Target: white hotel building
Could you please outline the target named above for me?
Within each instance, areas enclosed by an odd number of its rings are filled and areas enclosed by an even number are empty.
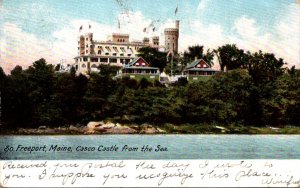
[[[121,34],[113,33],[110,40],[104,41],[97,41],[93,39],[93,33],[87,33],[80,36],[78,40],[78,56],[75,57],[75,68],[78,73],[87,74],[92,71],[97,71],[100,64],[106,64],[123,67],[136,58],[138,54],[138,50],[143,47],[149,46],[157,49],[158,51],[161,47],[158,35],[151,38],[145,38],[141,41],[130,41],[129,34]],[[179,21],[176,21],[175,28],[166,28],[164,33],[165,35],[165,41],[164,50],[169,51],[169,50],[177,52],[178,50],[179,25]]]

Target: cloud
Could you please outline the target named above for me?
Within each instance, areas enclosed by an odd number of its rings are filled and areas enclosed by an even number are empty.
[[[10,70],[17,65],[26,66],[30,65],[34,60],[44,57],[50,57],[51,55],[49,52],[48,44],[44,41],[40,40],[34,35],[25,32],[16,25],[9,23],[4,23],[3,28],[3,33],[4,37],[1,37],[0,46],[0,63],[1,67],[3,67],[6,72]]]
[[[207,3],[211,0],[200,0],[199,5],[198,3],[197,11],[201,11],[205,9],[207,5]]]
[[[300,12],[300,5],[296,3],[293,3],[286,8],[286,15],[283,15],[282,19],[279,21],[275,28],[277,35],[276,39],[275,41],[278,55],[281,55],[286,61],[290,62],[290,65],[296,65],[296,67],[300,68],[300,16],[299,18]]]
[[[224,44],[224,40],[225,36],[223,35],[223,31],[221,26],[217,24],[212,24],[206,25],[199,21],[194,20],[190,22],[190,26],[191,25],[189,34],[182,33],[180,36],[180,50],[183,51],[188,48],[188,46],[194,45],[198,44],[203,45],[207,48],[215,48],[220,45]]]
[[[254,19],[250,19],[245,16],[242,16],[242,17],[236,20],[234,24],[234,28],[237,32],[240,35],[244,38],[252,38],[256,36],[258,32],[258,30],[255,26],[256,23]]]
[[[48,34],[52,36],[48,38],[40,38],[36,35],[27,32],[23,30],[17,25],[7,22],[2,25],[2,37],[0,37],[0,64],[7,72],[17,65],[26,67],[32,64],[33,61],[43,57],[50,63],[55,64],[59,63],[61,59],[70,64],[74,63],[73,59],[77,54],[77,42],[79,35],[79,27],[83,24],[83,29],[82,33],[89,32],[93,32],[95,40],[106,40],[109,35],[117,32],[130,34],[131,40],[142,40],[143,37],[160,36],[160,43],[164,45],[164,36],[163,32],[165,27],[174,27],[174,20],[169,19],[163,23],[159,22],[154,23],[156,29],[153,33],[151,29],[148,33],[144,33],[143,29],[151,24],[153,20],[146,18],[140,11],[134,12],[129,11],[125,14],[119,14],[118,17],[121,26],[119,30],[117,21],[112,25],[82,19],[72,20],[61,29]],[[256,20],[248,16],[241,16],[235,20],[232,29],[232,33],[226,33],[220,24],[204,24],[200,19],[194,18],[194,20],[182,21],[180,25],[181,30],[179,40],[179,50],[182,51],[186,50],[188,46],[199,44],[205,46],[205,50],[209,48],[213,49],[228,43],[235,43],[239,47],[246,50],[255,51],[262,50],[262,51],[275,53],[277,57],[284,58],[290,65],[295,65],[300,69],[300,45],[300,25],[299,21],[300,7],[298,3],[288,5],[284,13],[273,29],[272,33],[262,32],[263,30]],[[202,0],[199,5],[201,8],[205,7],[206,0]],[[93,26],[89,31],[89,25]]]
[[[234,24],[233,29],[237,34],[236,36],[236,34],[229,36],[227,41],[230,43],[235,43],[239,47],[243,49],[248,50],[253,52],[261,50],[265,51],[269,51],[272,42],[272,38],[270,33],[267,33],[259,34],[260,29],[257,24],[255,20],[246,16],[243,16],[235,20]]]
[[[287,62],[289,67],[294,65],[298,68],[300,68],[300,21],[299,23],[300,8],[298,4],[292,4],[288,6],[287,5],[284,16],[283,14],[278,22],[275,26],[272,33],[261,33],[262,28],[258,26],[255,20],[247,17],[243,16],[237,19],[234,23],[233,30],[239,35],[234,35],[228,36],[227,42],[237,44],[237,46],[246,50],[249,50],[253,52],[261,50],[265,52],[269,52],[275,54],[277,58],[283,58]]]
[[[7,72],[11,71],[16,65],[20,65],[25,68],[32,64],[32,62],[42,57],[52,64],[58,64],[62,59],[65,63],[74,64],[74,58],[77,54],[77,43],[79,35],[79,27],[83,24],[83,29],[81,33],[92,32],[94,33],[94,39],[99,40],[106,40],[113,33],[117,32],[130,34],[131,40],[136,39],[142,40],[144,36],[158,35],[158,32],[143,33],[143,28],[151,23],[152,20],[144,18],[141,12],[130,12],[125,15],[119,15],[121,26],[120,30],[116,25],[112,25],[99,23],[89,20],[73,20],[63,28],[52,33],[51,34],[54,40],[39,38],[35,35],[26,32],[16,25],[6,22],[3,26],[3,37],[0,38],[0,65]],[[89,29],[89,25],[91,25],[92,29]]]

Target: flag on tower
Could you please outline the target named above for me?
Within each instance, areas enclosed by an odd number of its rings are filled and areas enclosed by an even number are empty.
[[[143,32],[146,32],[147,30],[146,26],[143,30]]]
[[[83,28],[82,24],[79,29],[79,32],[81,32]]]
[[[89,24],[89,28],[90,30],[92,26]]]
[[[175,16],[178,12],[178,5],[175,10]]]

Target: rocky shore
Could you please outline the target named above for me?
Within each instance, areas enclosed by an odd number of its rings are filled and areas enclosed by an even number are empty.
[[[12,134],[23,135],[46,135],[67,134],[87,134],[85,135],[92,134],[163,134],[167,132],[159,128],[154,127],[154,126],[149,124],[135,125],[127,126],[129,125],[121,125],[120,123],[116,123],[100,121],[101,122],[90,122],[85,126],[77,126],[71,125],[68,127],[49,128],[44,126],[41,126],[37,129],[27,129],[21,128],[13,132],[10,133]]]
[[[0,135],[80,135],[103,134],[295,134],[300,135],[300,127],[295,127],[287,126],[279,128],[272,127],[268,126],[262,127],[229,126],[225,126],[204,124],[198,124],[194,125],[190,124],[183,124],[179,125],[171,124],[156,125],[152,125],[148,123],[138,124],[125,124],[115,123],[111,121],[95,121],[87,123],[86,125],[73,125],[61,127],[51,128],[45,126],[41,126],[38,128],[29,129],[31,128],[21,128],[14,130],[10,130],[0,129]]]

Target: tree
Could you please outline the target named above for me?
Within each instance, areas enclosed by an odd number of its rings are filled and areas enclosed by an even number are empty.
[[[159,68],[162,71],[165,67],[167,64],[167,53],[158,51],[157,49],[149,47],[143,47],[138,50],[139,53],[138,56],[144,58],[150,65],[150,66]]]
[[[31,121],[33,116],[32,105],[33,105],[28,95],[30,91],[28,81],[28,75],[24,72],[20,66],[16,66],[11,72],[11,74],[6,78],[1,98],[2,114],[3,120],[9,125],[13,125],[8,128],[15,128],[18,126],[26,127],[31,126]]]
[[[216,50],[214,50],[215,54],[217,55],[221,70],[221,71],[227,70],[231,70],[239,68],[243,68],[246,66],[247,60],[247,54],[243,52],[245,51],[238,48],[237,48],[235,44],[227,44],[225,45],[220,47]]]
[[[7,78],[7,77],[2,68],[1,66],[0,68],[0,93],[2,90],[2,88],[4,88],[5,81]]]
[[[102,67],[99,73],[91,73],[90,76],[89,81],[87,85],[87,89],[84,98],[84,106],[85,112],[89,118],[96,119],[100,119],[110,115],[108,114],[114,109],[111,109],[111,104],[108,99],[111,94],[115,91],[117,84],[116,86],[116,81],[112,79],[111,75],[112,75],[114,71],[113,71],[107,67],[103,69]]]
[[[199,45],[194,45],[196,46],[192,46],[188,47],[188,51],[185,51],[184,53],[184,57],[191,62],[191,60],[192,62],[195,58],[200,59],[204,57],[204,47]]]
[[[247,68],[254,81],[257,85],[263,83],[271,81],[273,81],[284,73],[284,70],[283,65],[287,64],[282,60],[284,59],[277,59],[274,54],[270,53],[264,53],[261,51],[255,53],[250,55],[249,61],[247,65]]]

